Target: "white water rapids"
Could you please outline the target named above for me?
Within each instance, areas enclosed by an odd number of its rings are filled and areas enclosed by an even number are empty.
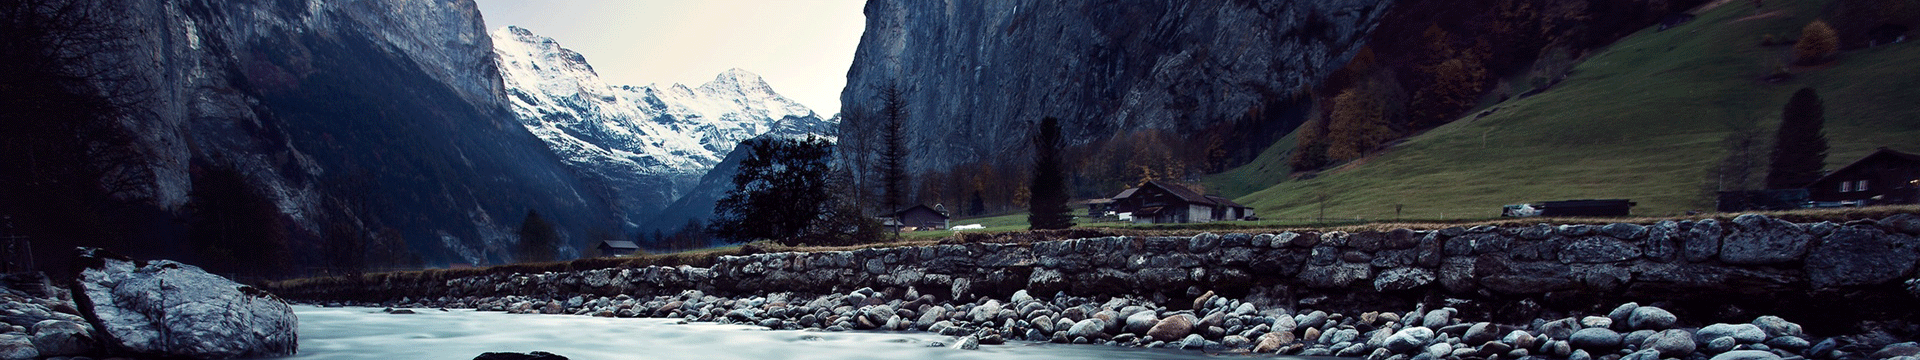
[[[1011,341],[1004,345],[982,345],[979,350],[961,350],[929,346],[935,342],[952,344],[955,338],[928,333],[774,331],[755,326],[702,323],[677,324],[677,319],[646,318],[636,319],[607,318],[567,315],[535,315],[457,310],[412,309],[418,314],[385,314],[377,308],[330,308],[295,306],[299,321],[299,353],[287,359],[312,360],[378,359],[383,360],[469,360],[482,353],[546,351],[577,360],[658,359],[820,359],[843,360],[872,359],[1082,359],[1094,360],[1214,358],[1197,351],[1127,348],[1092,345],[1071,345]]]

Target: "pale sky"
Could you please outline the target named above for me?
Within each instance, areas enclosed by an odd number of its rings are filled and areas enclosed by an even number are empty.
[[[709,81],[726,69],[739,68],[761,75],[774,91],[801,103],[825,118],[839,112],[839,96],[865,23],[862,0],[476,0],[490,30],[510,25],[522,27],[582,54],[598,74],[610,85],[685,84],[691,88]]]

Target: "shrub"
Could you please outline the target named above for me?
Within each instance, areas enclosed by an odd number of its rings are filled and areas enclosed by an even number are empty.
[[[1838,49],[1839,42],[1835,30],[1823,21],[1816,20],[1803,28],[1801,36],[1794,46],[1794,63],[1802,65],[1812,65],[1826,62]]]

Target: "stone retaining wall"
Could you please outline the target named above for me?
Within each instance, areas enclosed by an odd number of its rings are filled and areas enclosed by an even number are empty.
[[[690,289],[725,295],[789,292],[807,294],[841,293],[858,288],[911,288],[943,298],[1004,297],[1022,288],[1036,294],[1066,293],[1079,296],[1129,296],[1175,305],[1209,290],[1270,305],[1333,310],[1408,307],[1413,303],[1445,303],[1495,319],[1523,321],[1550,313],[1599,310],[1626,301],[1664,304],[1677,311],[1710,319],[1805,314],[1809,327],[1854,325],[1859,319],[1911,319],[1920,281],[1911,280],[1920,249],[1920,216],[1902,214],[1875,221],[1794,223],[1759,215],[1744,215],[1729,221],[1664,221],[1651,225],[1630,224],[1452,228],[1429,231],[1404,229],[1382,232],[1290,232],[1275,234],[1205,234],[1189,237],[1110,237],[1014,244],[980,243],[805,253],[775,253],[720,257],[712,267],[660,267],[601,269],[561,273],[484,275],[431,281],[388,281],[381,283],[319,283],[273,289],[287,298],[314,300],[392,301],[402,298],[440,300],[513,295],[560,298],[576,295],[667,295]]]

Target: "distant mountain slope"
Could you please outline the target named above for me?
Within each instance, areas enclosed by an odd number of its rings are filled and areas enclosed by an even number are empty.
[[[683,195],[742,141],[784,128],[816,133],[830,131],[834,123],[796,102],[775,93],[759,76],[740,69],[727,70],[708,83],[692,88],[682,85],[614,86],[605,83],[581,54],[562,47],[557,41],[511,25],[491,32],[512,108],[521,125],[546,141],[549,147],[586,178],[609,186],[608,201],[618,204],[628,229],[650,221],[657,212]]]
[[[1914,94],[1920,94],[1920,75],[1911,65],[1920,60],[1920,45],[1911,42],[1845,52],[1833,64],[1792,70],[1794,78],[1776,84],[1761,81],[1785,63],[1786,46],[1760,47],[1762,36],[1795,39],[1802,27],[1819,16],[1826,1],[1770,1],[1758,11],[1742,2],[1706,10],[1695,20],[1665,32],[1646,28],[1582,62],[1563,82],[1542,94],[1494,104],[1486,117],[1471,116],[1411,138],[1384,153],[1333,169],[1307,181],[1269,178],[1286,166],[1286,151],[1271,151],[1245,168],[1211,179],[1215,183],[1279,183],[1236,200],[1256,207],[1263,218],[1304,218],[1317,216],[1323,200],[1328,218],[1393,218],[1399,206],[1403,218],[1472,218],[1497,216],[1500,205],[1545,200],[1593,198],[1627,198],[1636,201],[1635,215],[1660,215],[1712,209],[1710,169],[1728,154],[1722,140],[1738,129],[1759,129],[1769,143],[1782,107],[1793,91],[1806,86],[1817,90],[1826,104],[1826,132],[1832,147],[1828,168],[1843,165],[1883,145],[1906,151],[1920,150],[1920,108],[1913,105]]]

